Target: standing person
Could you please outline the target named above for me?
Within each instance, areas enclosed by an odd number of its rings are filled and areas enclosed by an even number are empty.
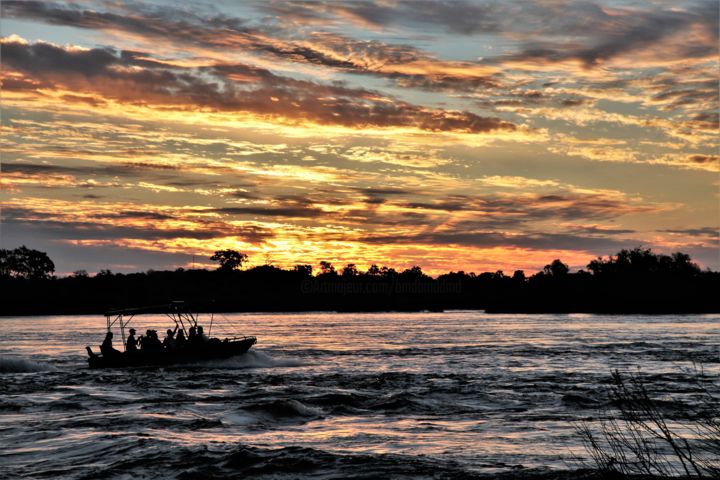
[[[129,335],[126,342],[126,349],[125,347],[126,352],[133,352],[133,353],[137,351],[137,347],[138,341],[135,337],[136,330],[132,327],[129,331]]]
[[[191,326],[188,332],[188,343],[192,345],[196,340],[196,326]]]

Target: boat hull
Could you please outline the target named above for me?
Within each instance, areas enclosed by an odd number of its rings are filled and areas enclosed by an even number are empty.
[[[165,350],[153,352],[147,352],[139,351],[131,353],[127,352],[109,356],[97,355],[90,355],[88,359],[89,367],[93,369],[164,366],[177,365],[203,361],[225,359],[244,354],[256,343],[256,337],[247,337],[242,339],[229,341],[210,341],[203,344],[190,346],[177,350]]]

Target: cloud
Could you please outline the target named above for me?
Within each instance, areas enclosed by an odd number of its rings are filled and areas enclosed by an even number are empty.
[[[609,237],[587,236],[566,234],[544,233],[510,234],[490,231],[465,233],[459,232],[437,232],[408,235],[375,235],[368,237],[367,242],[382,244],[407,244],[458,245],[487,248],[492,247],[508,247],[553,250],[571,250],[593,252],[614,252],[622,248],[631,248],[643,244],[638,240],[620,240]]]
[[[323,125],[339,125],[349,127],[410,127],[428,131],[443,132],[481,133],[496,130],[513,130],[516,126],[497,117],[484,117],[465,111],[433,109],[410,104],[367,90],[335,85],[329,85],[277,76],[266,70],[244,65],[218,65],[201,69],[152,67],[148,68],[137,64],[137,52],[130,55],[108,49],[79,49],[57,46],[41,42],[31,44],[5,39],[3,43],[3,58],[4,66],[24,75],[31,76],[45,88],[61,89],[98,95],[104,99],[127,103],[186,109],[211,109],[224,112],[243,112],[293,121],[307,121]],[[215,75],[212,80],[206,79],[209,72]],[[238,75],[242,81],[233,81]],[[248,79],[253,83],[247,88]]]
[[[121,239],[134,240],[157,240],[164,241],[180,239],[193,239],[208,240],[224,237],[236,237],[252,243],[261,243],[274,236],[271,231],[252,225],[237,226],[192,215],[202,212],[178,211],[163,212],[157,210],[123,210],[123,207],[110,204],[88,206],[84,204],[77,213],[54,213],[43,207],[25,207],[10,203],[3,211],[3,223],[9,231],[18,229],[31,230],[58,240],[117,240]],[[184,227],[177,227],[179,222]]]
[[[236,216],[252,216],[285,217],[304,218],[308,217],[312,218],[321,216],[323,213],[322,209],[307,206],[287,207],[249,207],[224,207],[215,209],[214,212]]]
[[[118,13],[82,9],[76,6],[63,7],[37,2],[21,2],[5,1],[3,5],[3,17],[30,19],[51,24],[107,31],[121,31],[146,39],[150,45],[159,40],[169,41],[171,45],[177,42],[188,42],[212,54],[219,48],[228,49],[232,52],[252,52],[271,55],[287,61],[320,66],[361,74],[369,74],[392,78],[426,88],[445,89],[460,85],[487,86],[493,84],[489,74],[498,70],[494,67],[483,66],[476,62],[454,62],[442,61],[409,45],[387,43],[375,40],[356,40],[337,33],[315,31],[300,39],[293,38],[294,28],[249,27],[244,20],[228,16],[201,17],[186,11],[180,16],[177,9],[155,7],[152,11],[138,4],[126,6],[108,4],[107,7],[120,9]],[[426,2],[425,8],[433,7],[434,2]]]
[[[694,236],[699,237],[708,237],[712,239],[719,239],[720,235],[720,228],[716,226],[716,227],[687,228],[665,229],[659,231],[670,233],[682,235]]]
[[[476,3],[459,0],[447,2],[420,0],[389,2],[374,2],[361,0],[343,2],[275,1],[260,5],[262,9],[276,16],[283,21],[316,24],[326,23],[335,19],[343,19],[362,27],[381,28],[397,25],[412,26],[468,35],[476,33],[496,32],[499,26],[497,19],[498,6],[490,3]]]

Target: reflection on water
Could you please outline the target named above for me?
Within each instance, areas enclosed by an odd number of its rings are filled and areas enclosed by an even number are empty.
[[[242,326],[242,333],[258,336],[258,345],[242,357],[179,368],[91,371],[86,368],[84,346],[102,342],[103,316],[1,318],[0,366],[0,476],[57,476],[73,478],[122,477],[140,470],[152,478],[183,473],[225,476],[234,474],[271,476],[289,472],[330,477],[361,475],[455,476],[546,467],[563,470],[578,466],[575,456],[585,456],[572,424],[575,420],[606,416],[604,390],[611,368],[633,369],[638,365],[656,393],[691,403],[696,393],[681,371],[699,361],[709,375],[719,376],[720,316],[489,315],[460,311],[441,313],[347,314],[231,314],[224,323],[216,316],[212,333],[222,337],[230,324]],[[167,328],[164,316],[136,317],[137,330]]]

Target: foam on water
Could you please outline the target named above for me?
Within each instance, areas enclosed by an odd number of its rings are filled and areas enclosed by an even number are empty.
[[[227,369],[273,368],[292,367],[298,367],[304,365],[300,359],[275,356],[271,355],[258,350],[249,350],[246,354],[222,360],[215,360],[197,363],[192,365],[208,368]]]
[[[0,356],[0,374],[25,373],[49,371],[55,370],[54,366],[44,363],[31,360],[31,359],[20,357]]]

